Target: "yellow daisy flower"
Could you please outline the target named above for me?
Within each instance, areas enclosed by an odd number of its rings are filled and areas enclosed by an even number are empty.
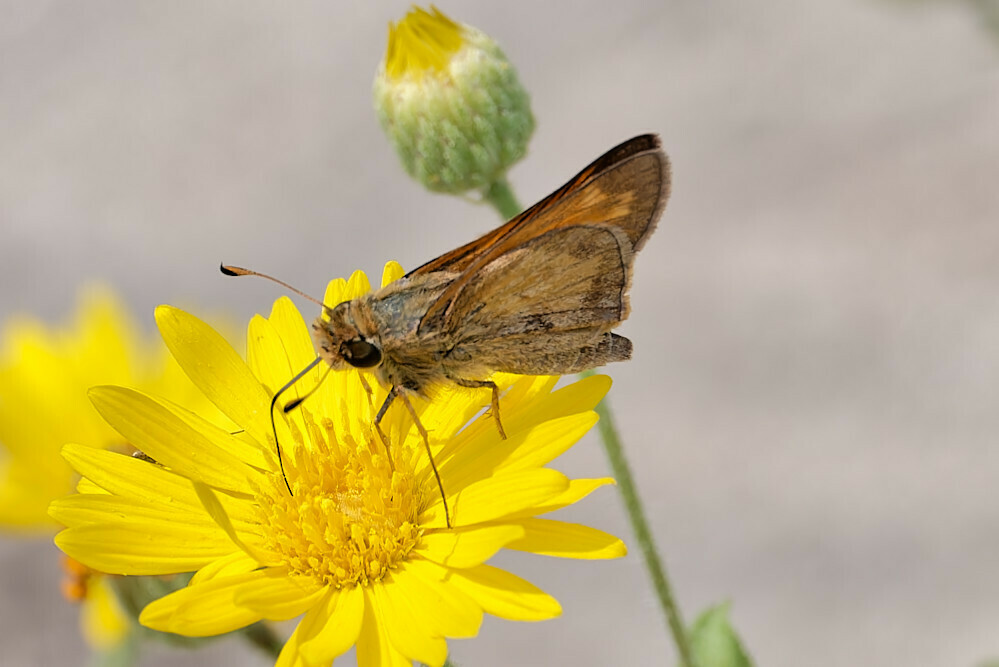
[[[274,392],[315,358],[307,325],[289,298],[277,300],[268,319],[257,316],[250,322],[246,363],[212,328],[181,310],[164,306],[155,315],[165,342],[191,380],[242,430],[233,435],[168,401],[122,387],[100,387],[90,393],[95,405],[113,427],[155,462],[68,444],[63,453],[84,478],[81,493],[52,503],[51,516],[68,527],[55,541],[71,557],[106,572],[150,575],[197,571],[188,586],[146,606],[139,621],[152,628],[189,636],[216,635],[262,620],[287,620],[304,614],[277,661],[278,665],[326,665],[356,644],[359,665],[443,665],[447,656],[446,639],[475,636],[484,612],[512,620],[542,620],[560,615],[559,602],[523,579],[484,563],[501,548],[572,558],[612,558],[626,554],[622,541],[597,529],[538,517],[578,501],[612,479],[573,479],[544,466],[571,446],[597,421],[592,409],[608,390],[610,379],[598,375],[554,391],[556,377],[500,377],[505,393],[501,401],[508,439],[502,441],[490,416],[479,413],[489,397],[470,390],[445,390],[432,403],[413,402],[427,428],[451,513],[451,528],[446,525],[441,497],[417,428],[404,406],[393,406],[382,423],[390,445],[388,449],[370,426],[385,390],[368,397],[357,371],[332,373],[298,409],[286,415],[277,408],[277,435],[293,497],[279,471],[268,406]],[[324,302],[334,305],[369,291],[368,280],[359,271],[348,281],[330,282]],[[324,371],[316,368],[288,392],[288,401],[318,386]],[[403,275],[399,264],[389,263],[383,276],[383,285]]]

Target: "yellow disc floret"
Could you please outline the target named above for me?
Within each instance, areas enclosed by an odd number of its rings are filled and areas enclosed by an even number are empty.
[[[306,449],[299,432],[294,431],[298,444],[293,450],[288,470],[294,496],[290,496],[279,473],[270,475],[272,484],[260,491],[259,509],[262,523],[271,528],[264,533],[270,536],[269,551],[281,555],[293,575],[312,577],[319,585],[347,586],[368,584],[381,579],[406,558],[418,543],[422,533],[417,523],[422,494],[415,482],[411,460],[398,452],[389,463],[382,444],[374,439],[356,442],[350,435],[336,435],[331,420],[325,419],[318,425],[304,408],[303,413],[311,441]]]

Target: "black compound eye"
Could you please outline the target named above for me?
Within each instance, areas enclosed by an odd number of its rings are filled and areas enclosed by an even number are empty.
[[[378,347],[364,340],[357,339],[344,343],[342,348],[344,359],[350,364],[355,367],[362,368],[367,368],[375,366],[379,364],[382,358],[381,352]]]

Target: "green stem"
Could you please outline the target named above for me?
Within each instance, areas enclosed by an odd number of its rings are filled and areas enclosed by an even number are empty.
[[[664,611],[682,666],[695,667],[685,626],[679,609],[674,598],[663,560],[656,547],[640,498],[639,494],[620,440],[608,402],[605,397],[595,409],[599,417],[598,429],[634,531],[660,603]],[[581,375],[585,377],[593,375],[593,371],[584,371]]]
[[[253,624],[240,631],[248,641],[269,656],[275,659],[279,656],[285,642],[276,634],[271,626],[265,622],[261,621]]]
[[[518,214],[522,209],[505,177],[502,177],[493,183],[484,193],[484,199],[495,208],[506,221]]]

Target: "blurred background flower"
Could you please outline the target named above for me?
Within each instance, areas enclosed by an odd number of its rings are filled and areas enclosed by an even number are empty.
[[[59,452],[64,444],[72,442],[130,453],[135,450],[101,419],[86,395],[90,387],[106,383],[147,388],[195,409],[210,409],[209,416],[218,417],[218,413],[195,388],[170,357],[159,338],[142,334],[139,326],[108,287],[83,289],[74,320],[52,327],[33,316],[14,316],[4,323],[0,356],[0,526],[10,533],[51,535],[58,526],[48,516],[48,503],[74,490],[76,477]]]
[[[74,491],[78,477],[61,455],[62,447],[69,441],[131,455],[136,449],[105,423],[86,397],[90,387],[111,382],[160,392],[221,422],[219,412],[196,390],[158,339],[145,335],[111,289],[97,286],[81,289],[75,317],[61,325],[50,326],[33,316],[13,316],[3,324],[0,346],[0,528],[8,538],[37,538],[48,545],[59,525],[48,516],[49,503]],[[101,652],[113,651],[127,639],[131,622],[118,603],[105,576],[71,559],[63,559],[62,590],[66,600],[83,604],[80,618],[83,634],[93,648]]]

